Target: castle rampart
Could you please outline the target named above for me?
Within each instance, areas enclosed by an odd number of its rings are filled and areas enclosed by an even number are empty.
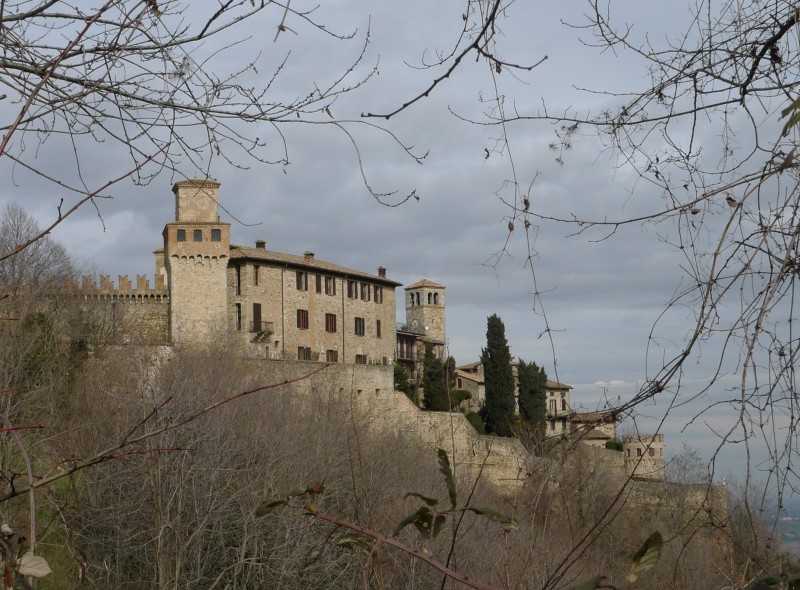
[[[623,435],[623,449],[626,475],[641,479],[654,480],[664,480],[665,476],[664,445],[664,434],[643,435]]]

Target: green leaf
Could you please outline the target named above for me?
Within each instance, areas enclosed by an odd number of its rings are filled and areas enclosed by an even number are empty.
[[[576,586],[573,587],[569,590],[595,590],[599,585],[605,578],[605,576],[596,576],[582,582]]]
[[[518,529],[518,524],[514,518],[508,516],[488,508],[478,507],[473,506],[466,509],[478,515],[486,517],[495,522],[499,522],[505,525],[509,528],[514,529]]]
[[[455,483],[448,456],[446,451],[442,449],[438,449],[438,460],[440,467],[440,472],[444,475],[452,508],[455,509],[457,502],[457,495]]]
[[[789,106],[782,110],[781,114],[781,118],[785,117],[793,111],[800,109],[800,96],[789,105]]]
[[[784,582],[788,584],[788,590],[792,590],[798,587],[797,584],[800,580],[800,574],[766,574],[753,580],[746,588],[748,590],[767,590],[782,587]]]
[[[437,537],[441,531],[443,527],[446,522],[446,517],[443,515],[437,515],[434,520],[433,525],[433,529],[432,534],[433,538]]]
[[[633,557],[633,562],[626,577],[628,581],[632,583],[637,580],[639,574],[654,567],[660,558],[663,546],[663,540],[660,533],[656,531],[649,537]]]
[[[416,523],[423,519],[431,519],[430,509],[427,507],[421,507],[415,512],[407,517],[397,525],[392,534],[392,536],[397,536],[407,525],[413,524],[419,528]]]
[[[411,496],[419,498],[429,506],[434,506],[438,503],[438,499],[430,497],[425,496],[421,494],[414,492],[410,492],[405,495],[405,499]]]
[[[281,499],[274,499],[269,501],[264,502],[256,509],[255,514],[256,518],[260,518],[271,512],[275,508],[282,505],[286,505],[289,503],[285,500]]]
[[[23,555],[18,561],[17,568],[20,575],[24,576],[28,576],[36,578],[41,578],[51,573],[51,569],[44,558],[37,556],[30,552]]]

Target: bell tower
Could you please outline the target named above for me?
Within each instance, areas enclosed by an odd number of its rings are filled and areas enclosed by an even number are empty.
[[[215,331],[226,329],[227,293],[227,267],[230,249],[230,224],[220,222],[217,210],[219,183],[215,181],[194,179],[177,182],[172,189],[175,196],[175,221],[166,225],[163,232],[164,244],[164,262],[169,292],[169,317],[170,341],[174,344],[203,344],[209,341]]]
[[[406,322],[407,327],[413,332],[423,335],[423,341],[434,344],[434,349],[439,356],[443,355],[446,340],[445,319],[445,287],[427,279],[423,279],[405,288]]]

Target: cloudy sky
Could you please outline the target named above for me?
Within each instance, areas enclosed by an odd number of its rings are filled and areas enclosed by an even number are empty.
[[[310,249],[319,258],[369,272],[386,266],[389,277],[407,285],[423,277],[446,285],[448,348],[459,364],[476,361],[485,342],[486,318],[496,312],[504,321],[512,355],[544,365],[550,377],[573,386],[573,406],[591,410],[601,406],[605,394],[612,403],[632,397],[691,329],[692,310],[679,307],[652,329],[662,309],[684,282],[681,253],[667,244],[675,232],[669,224],[626,226],[606,241],[598,231],[575,236],[576,226],[536,221],[527,233],[518,221],[509,236],[509,181],[514,173],[530,197],[532,210],[544,216],[631,217],[657,210],[661,193],[637,177],[591,130],[580,131],[567,152],[552,151],[559,127],[549,123],[520,123],[507,126],[508,144],[499,143],[501,128],[471,124],[462,119],[484,121],[495,97],[502,95],[507,112],[598,112],[618,103],[618,97],[584,90],[619,92],[648,88],[646,65],[635,56],[589,47],[590,32],[570,26],[584,24],[587,5],[577,2],[536,4],[516,2],[499,22],[498,51],[509,63],[542,64],[529,72],[505,70],[498,74],[472,53],[449,79],[412,107],[388,121],[373,119],[418,154],[429,153],[420,166],[385,133],[363,125],[362,112],[388,113],[422,92],[443,69],[418,67],[456,44],[462,25],[463,3],[428,2],[378,3],[366,10],[362,3],[341,0],[325,3],[313,15],[330,30],[355,34],[351,41],[335,41],[290,13],[286,31],[273,41],[282,11],[269,9],[247,24],[229,29],[225,43],[242,42],[218,54],[213,43],[200,47],[190,56],[195,66],[229,72],[251,63],[243,74],[244,82],[262,86],[286,60],[270,91],[273,100],[291,100],[336,80],[359,54],[369,29],[370,41],[363,59],[347,79],[354,82],[375,66],[379,72],[364,85],[329,104],[333,120],[320,112],[317,125],[289,120],[279,126],[288,147],[289,165],[264,165],[246,159],[231,146],[221,146],[226,156],[205,160],[211,177],[221,182],[222,218],[232,221],[232,242],[249,246],[263,238],[270,249],[298,254]],[[90,273],[117,275],[154,274],[152,251],[161,245],[161,231],[174,215],[172,183],[199,173],[186,158],[184,168],[161,174],[144,187],[122,182],[109,192],[114,196],[86,206],[53,233]],[[53,220],[61,198],[70,204],[76,197],[5,162],[6,181],[0,202],[19,201],[44,225]],[[615,11],[634,23],[633,34],[659,41],[680,33],[683,13],[667,2],[615,2]],[[709,456],[716,442],[709,429],[723,427],[730,417],[720,408],[683,430],[697,406],[678,410],[662,427],[673,449],[686,440]],[[131,167],[125,150],[120,144],[80,142],[82,178],[94,189]],[[25,153],[57,177],[76,179],[76,165],[69,146],[56,138]],[[267,140],[278,160],[283,146],[271,126],[250,122],[242,133]],[[395,192],[382,200],[393,205],[413,190],[418,197],[393,208],[380,203],[366,189],[358,164],[360,157],[369,184],[378,192]],[[652,429],[663,414],[665,404],[640,408],[645,426]],[[700,364],[686,374],[687,390],[701,389],[706,369]],[[357,152],[334,121],[341,121],[359,146]],[[310,3],[292,2],[293,9],[312,8]],[[721,471],[735,470],[729,456]],[[398,322],[405,316],[399,295]]]

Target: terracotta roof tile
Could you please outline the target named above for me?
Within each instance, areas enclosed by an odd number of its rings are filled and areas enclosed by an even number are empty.
[[[445,289],[445,287],[439,284],[424,278],[406,287],[405,286],[405,290],[420,288],[432,288]]]
[[[243,259],[289,265],[293,267],[328,272],[381,283],[395,287],[403,285],[388,278],[384,278],[368,273],[352,269],[312,257],[282,253],[264,249],[230,245],[230,260]]]

